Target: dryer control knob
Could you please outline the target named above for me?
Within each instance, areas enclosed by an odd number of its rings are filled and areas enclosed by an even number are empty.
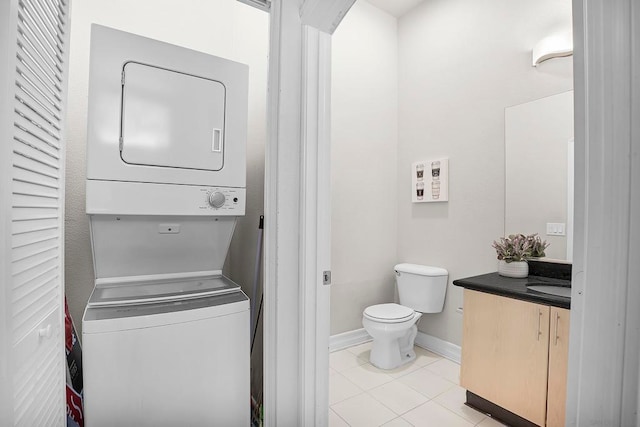
[[[222,207],[225,203],[226,199],[225,195],[220,192],[214,192],[216,193],[211,193],[209,197],[209,203],[212,207],[217,208],[218,208]]]

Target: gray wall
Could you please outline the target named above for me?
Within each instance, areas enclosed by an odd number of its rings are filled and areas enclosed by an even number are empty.
[[[84,0],[72,2],[72,17],[69,92],[67,122],[66,223],[65,258],[66,291],[70,310],[77,328],[81,329],[82,313],[93,287],[94,279],[88,221],[85,213],[86,141],[86,124],[90,29],[91,23],[97,23],[241,62],[249,65],[250,73],[247,186],[247,216],[238,224],[231,250],[232,255],[227,264],[230,275],[248,290],[255,252],[253,232],[255,219],[263,210],[263,157],[266,128],[265,124],[268,41],[268,14],[233,0],[210,1],[186,0],[179,3],[169,0]]]
[[[397,260],[396,250],[397,220],[397,20],[366,2],[360,1],[355,4],[333,36],[332,47],[332,139],[331,147],[332,223],[332,249],[331,334],[362,328],[362,311],[369,305],[394,300],[394,278],[392,269]]]
[[[504,108],[572,89],[572,58],[553,59],[535,68],[531,67],[531,51],[536,42],[558,30],[571,28],[571,0],[497,0],[479,2],[475,0],[428,0],[398,21],[399,71],[398,216],[398,260],[443,267],[449,270],[450,280],[495,271],[497,266],[491,242],[504,232]],[[437,156],[449,157],[449,203],[411,204],[409,167],[413,161]],[[462,332],[462,316],[455,311],[462,303],[462,290],[449,283],[444,313],[423,316],[418,328],[423,332],[460,345]]]

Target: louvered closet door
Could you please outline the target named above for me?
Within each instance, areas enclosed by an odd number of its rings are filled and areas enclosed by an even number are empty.
[[[6,357],[9,381],[3,393],[11,402],[3,406],[12,413],[2,416],[12,426],[61,426],[66,423],[65,406],[65,368],[63,314],[64,172],[64,126],[69,40],[69,0],[6,0],[0,8],[0,12],[8,14],[8,43],[2,43],[2,61],[11,67],[1,75],[7,81],[0,82],[9,92],[3,102],[9,102],[2,111],[2,165],[8,168],[2,176],[5,189],[2,193],[3,231],[3,264],[10,272],[5,273],[3,307]]]

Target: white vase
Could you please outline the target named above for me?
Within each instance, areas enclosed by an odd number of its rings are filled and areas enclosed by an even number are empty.
[[[507,277],[518,278],[526,278],[528,275],[528,263],[525,261],[516,261],[508,263],[503,260],[499,260],[498,271],[499,275]]]

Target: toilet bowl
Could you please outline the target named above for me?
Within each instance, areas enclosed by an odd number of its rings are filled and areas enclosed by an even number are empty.
[[[416,356],[413,348],[415,338],[417,334],[417,323],[422,314],[398,304],[389,303],[367,307],[363,314],[363,325],[365,329],[373,339],[372,347],[370,355],[370,363],[381,369],[393,369],[403,364],[414,360]]]
[[[381,369],[394,369],[415,359],[414,342],[417,335],[417,323],[424,313],[435,313],[442,312],[448,277],[447,270],[437,267],[431,267],[405,263],[394,266],[400,304],[390,303],[373,305],[366,308],[363,313],[363,326],[373,340],[369,363]]]

